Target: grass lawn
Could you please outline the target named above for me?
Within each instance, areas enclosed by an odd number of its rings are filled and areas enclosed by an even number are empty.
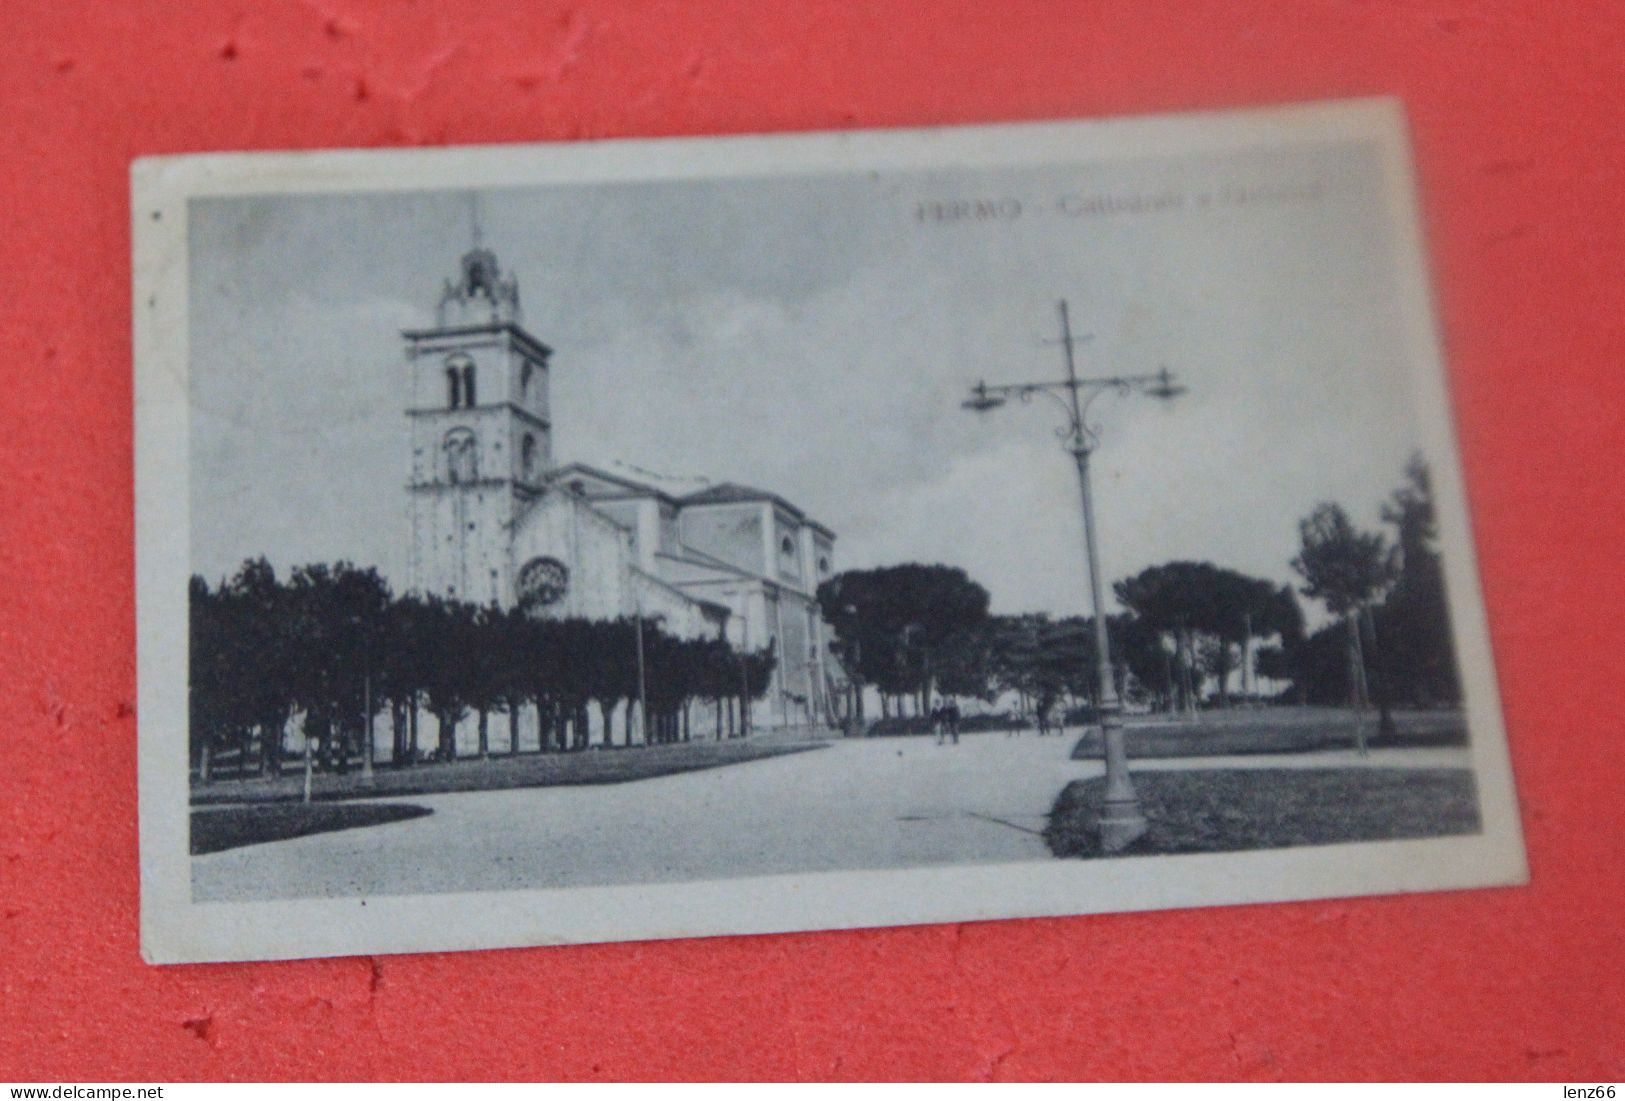
[[[1126,727],[1127,753],[1132,758],[1163,758],[1309,752],[1352,748],[1355,743],[1352,711],[1330,708],[1277,708],[1203,712],[1194,720],[1132,720]],[[1371,748],[1420,748],[1465,746],[1468,738],[1465,717],[1460,711],[1396,712],[1396,733],[1389,737],[1378,737],[1375,712],[1368,713],[1364,723]],[[1087,731],[1072,753],[1075,759],[1100,758],[1101,742],[1098,728]]]
[[[313,781],[313,800],[324,801],[565,785],[618,783],[734,764],[818,748],[817,744],[795,743],[764,744],[752,741],[684,743],[620,749],[599,749],[571,752],[478,758],[401,768],[379,765],[370,784],[356,770],[347,775],[317,774]],[[218,780],[207,785],[192,783],[191,801],[194,806],[251,803],[298,803],[302,795],[303,772],[293,767],[279,779]]]
[[[1465,769],[1399,769],[1368,767],[1325,769],[1232,769],[1135,772],[1133,778],[1151,829],[1121,855],[1214,852],[1475,833],[1481,828],[1472,773]],[[1057,800],[1044,836],[1055,856],[1102,857],[1096,826],[1104,787],[1104,778],[1069,783]]]
[[[294,804],[231,807],[196,811],[191,814],[190,851],[195,855],[313,834],[375,825],[428,815],[432,811],[423,807],[401,804]]]

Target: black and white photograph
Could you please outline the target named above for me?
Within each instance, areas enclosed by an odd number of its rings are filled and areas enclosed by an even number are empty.
[[[154,962],[275,958],[838,928],[1268,901],[1521,883],[1526,873],[1399,107],[1366,100],[1244,112],[949,129],[402,151],[216,155],[142,160],[133,170],[143,951]]]

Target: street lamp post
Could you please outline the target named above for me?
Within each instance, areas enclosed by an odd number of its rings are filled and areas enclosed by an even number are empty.
[[[862,663],[861,638],[856,631],[855,623],[859,610],[855,604],[843,605],[842,612],[854,622],[854,636],[847,647],[844,657],[850,664],[847,670],[849,693],[849,705],[847,719],[847,736],[861,733],[864,688],[859,671]]]
[[[1111,662],[1101,579],[1088,459],[1098,442],[1098,433],[1086,419],[1093,401],[1107,391],[1144,393],[1167,400],[1185,391],[1166,368],[1155,374],[1081,378],[1076,373],[1074,348],[1088,336],[1075,336],[1070,329],[1067,301],[1059,301],[1060,329],[1066,372],[1064,380],[991,386],[979,381],[963,407],[982,413],[997,408],[1014,396],[1028,403],[1038,394],[1056,400],[1067,416],[1067,425],[1060,431],[1066,450],[1074,457],[1079,483],[1097,660],[1097,685],[1106,770],[1106,789],[1099,825],[1102,848],[1110,853],[1120,851],[1146,832],[1147,823],[1128,770],[1121,709]]]

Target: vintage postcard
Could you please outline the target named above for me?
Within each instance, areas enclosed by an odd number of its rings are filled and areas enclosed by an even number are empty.
[[[1399,104],[1367,100],[1239,112],[968,128],[497,147],[154,158],[133,166],[142,946],[152,962],[262,959],[862,927],[1521,884],[1525,866]]]

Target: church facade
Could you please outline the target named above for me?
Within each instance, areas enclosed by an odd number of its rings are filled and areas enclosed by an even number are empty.
[[[407,489],[409,590],[478,604],[520,608],[537,616],[601,619],[639,616],[680,637],[719,636],[745,649],[771,649],[777,659],[772,684],[753,714],[759,724],[826,724],[843,675],[834,662],[816,599],[817,584],[833,574],[835,534],[776,493],[728,482],[685,494],[579,463],[559,463],[554,455],[549,382],[554,351],[523,327],[517,282],[502,271],[494,253],[476,243],[442,291],[432,328],[404,331],[410,464]]]

